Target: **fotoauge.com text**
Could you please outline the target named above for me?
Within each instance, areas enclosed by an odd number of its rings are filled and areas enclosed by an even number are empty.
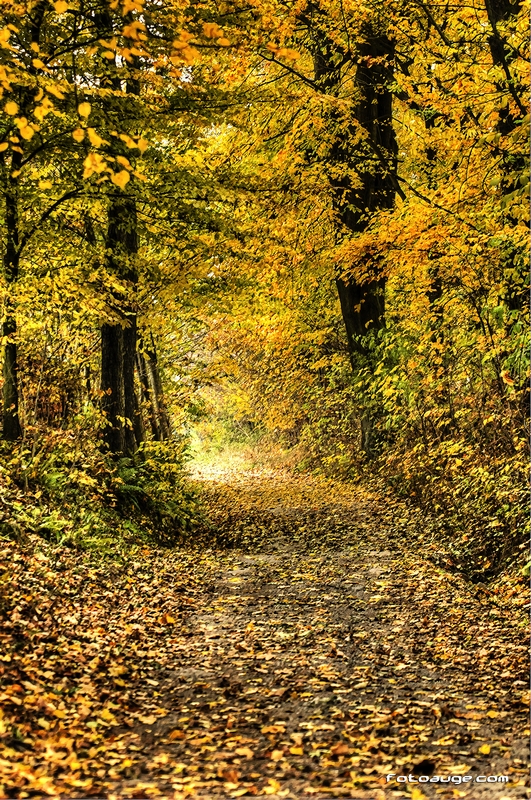
[[[446,776],[446,777],[436,775],[432,776],[397,775],[394,773],[386,774],[386,783],[394,780],[400,783],[450,783],[459,784],[473,781],[477,783],[509,783],[509,776],[501,775],[497,776],[493,775],[487,776],[481,775],[474,777],[470,775],[461,776],[459,775]]]

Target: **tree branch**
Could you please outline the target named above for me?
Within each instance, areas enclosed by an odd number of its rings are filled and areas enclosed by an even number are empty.
[[[58,198],[41,216],[39,219],[22,238],[18,250],[18,254],[20,255],[30,239],[39,228],[62,203],[80,194],[82,189],[78,188],[65,193],[62,197]]]

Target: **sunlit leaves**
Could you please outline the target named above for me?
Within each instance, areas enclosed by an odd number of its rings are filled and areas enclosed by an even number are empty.
[[[122,189],[126,186],[130,179],[130,173],[125,169],[117,173],[113,173],[111,177],[112,183]]]
[[[84,167],[83,178],[86,179],[95,173],[99,174],[107,169],[107,163],[103,157],[97,153],[91,152],[85,159],[83,163]]]

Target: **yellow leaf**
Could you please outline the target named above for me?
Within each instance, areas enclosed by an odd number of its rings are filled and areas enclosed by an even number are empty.
[[[73,131],[72,135],[73,139],[77,142],[82,142],[85,136],[85,132],[82,128],[78,128]]]
[[[29,125],[27,125],[20,128],[19,132],[23,139],[28,140],[30,140],[33,136],[35,132],[33,128]]]
[[[6,142],[4,142],[0,144],[0,152],[4,152],[8,147],[8,143]]]
[[[36,119],[40,122],[42,122],[45,116],[51,112],[53,108],[53,104],[47,99],[40,105],[36,106],[33,113]]]
[[[289,750],[291,754],[296,755],[303,755],[304,751],[302,747],[298,746],[292,746]]]
[[[271,754],[271,760],[276,762],[281,760],[283,757],[283,751],[279,750],[273,750]]]
[[[131,165],[129,161],[126,157],[120,155],[116,157],[116,160],[119,164],[128,169],[131,169]]]
[[[298,51],[288,48],[282,48],[276,53],[277,57],[281,57],[286,59],[296,61],[300,56]]]
[[[89,155],[85,158],[84,163],[84,169],[83,178],[86,179],[94,173],[101,173],[106,169],[107,165],[100,155],[96,153],[89,153]]]
[[[90,103],[86,102],[82,102],[78,107],[78,113],[83,117],[88,117],[91,111],[91,107]]]
[[[111,178],[112,183],[123,189],[128,182],[129,182],[130,178],[129,172],[126,170],[121,170],[121,171],[112,175]],[[168,620],[168,616],[166,616],[166,620]],[[174,619],[170,617],[169,619]]]
[[[63,719],[66,715],[65,711],[60,709],[55,709],[54,714],[54,716],[60,719]]]
[[[143,723],[147,725],[151,725],[155,723],[157,721],[157,717],[153,715],[149,715],[151,716],[139,716],[138,719]]]
[[[40,59],[34,58],[36,59],[32,59],[32,64],[35,68],[40,69],[46,68],[46,66],[44,62]]]
[[[221,46],[228,46],[231,44],[230,40],[225,37],[221,37],[216,40],[217,44]]]
[[[13,101],[8,101],[4,107],[4,111],[9,115],[13,116],[17,114],[19,109],[18,104]]]
[[[500,374],[500,376],[506,385],[511,386],[513,386],[515,382],[514,381],[507,370],[503,370]]]
[[[215,38],[219,37],[223,35],[223,31],[217,23],[203,23],[203,35],[208,38]]]
[[[115,716],[112,713],[108,708],[104,708],[99,715],[102,720],[116,724],[117,724]]]
[[[58,1],[53,4],[55,10],[57,14],[63,14],[68,8],[68,3],[63,0],[56,0]]]
[[[254,752],[248,747],[240,747],[242,748],[237,748],[235,751],[237,755],[245,756],[247,758],[252,758],[254,754]]]
[[[41,180],[38,185],[41,190],[51,189],[53,185],[52,181],[48,180]]]
[[[88,128],[87,131],[90,142],[94,147],[100,147],[105,142],[93,128]]]
[[[149,145],[148,142],[144,138],[140,138],[138,141],[137,146],[141,153],[142,154],[146,151]]]
[[[127,147],[131,149],[136,147],[137,146],[136,142],[132,139],[132,137],[127,134],[126,134],[121,133],[118,137],[123,141],[124,141],[127,146]]]
[[[484,744],[478,748],[478,752],[485,755],[489,755],[491,750],[491,749],[490,745],[486,744]]]
[[[276,780],[271,778],[268,782],[270,785],[263,788],[263,794],[272,794],[277,793],[280,788],[281,788],[281,784]]]
[[[499,714],[498,712],[493,710],[489,710],[486,715],[491,718],[495,718],[499,716]]]

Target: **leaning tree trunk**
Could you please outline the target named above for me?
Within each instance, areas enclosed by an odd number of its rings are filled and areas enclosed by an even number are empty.
[[[7,284],[7,297],[2,332],[4,339],[3,384],[3,410],[2,435],[5,441],[14,441],[21,436],[21,428],[19,416],[18,358],[17,345],[17,322],[14,302],[11,293],[18,279],[19,271],[19,245],[17,177],[12,177],[12,172],[16,173],[20,169],[21,155],[14,151],[10,167],[4,165],[5,183],[5,212],[6,246],[3,262],[5,279]]]
[[[146,350],[149,379],[152,387],[157,409],[160,433],[160,440],[168,440],[171,436],[171,428],[169,415],[165,403],[164,392],[162,384],[161,375],[153,333],[150,337],[150,345]]]
[[[157,441],[165,441],[171,437],[171,426],[165,403],[162,383],[154,339],[152,335],[150,345],[143,348],[137,353],[137,368],[142,391],[143,399],[149,410],[149,419],[153,438]]]

